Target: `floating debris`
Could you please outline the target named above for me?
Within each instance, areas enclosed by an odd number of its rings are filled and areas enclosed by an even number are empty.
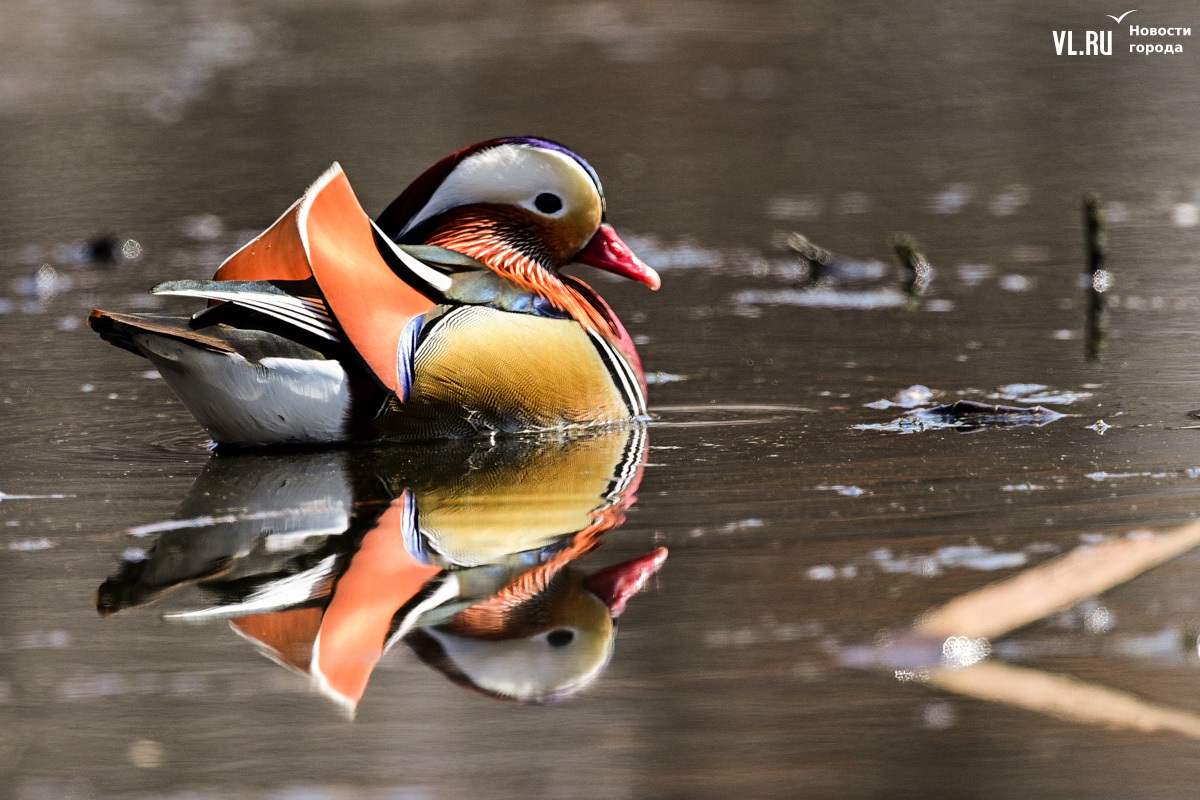
[[[941,192],[932,197],[929,205],[931,212],[946,215],[953,215],[962,210],[969,202],[973,194],[973,189],[969,184],[961,183],[956,183],[948,186]]]
[[[61,649],[69,647],[71,639],[67,631],[58,629],[38,630],[12,636],[12,645],[17,649]]]
[[[1102,436],[1108,429],[1114,427],[1101,419],[1092,425],[1086,426],[1087,429],[1095,431]]]
[[[0,491],[0,501],[11,500],[53,499],[64,499],[77,497],[73,494],[8,494]]]
[[[1046,486],[1028,483],[1021,483],[1019,484],[1011,484],[1002,486],[1000,490],[1006,492],[1029,491],[1038,491],[1045,490]]]
[[[856,497],[864,495],[865,491],[859,487],[850,485],[819,485],[814,488],[819,491],[834,491],[843,496],[852,497]]]
[[[657,371],[659,372],[646,373],[645,378],[647,385],[660,385],[688,380],[690,376]],[[155,373],[152,377],[148,372],[142,377],[155,378],[162,377],[155,371],[151,371]]]
[[[802,307],[859,310],[875,310],[901,307],[907,303],[908,297],[898,290],[891,288],[862,291],[844,291],[820,287],[811,289],[745,290],[734,295],[732,301],[735,306],[782,305]]]
[[[947,668],[958,669],[970,666],[986,659],[991,654],[991,645],[988,639],[982,637],[973,639],[965,636],[950,636],[944,641],[942,651],[942,665]]]
[[[808,578],[812,580],[827,581],[832,580],[836,577],[837,573],[836,569],[830,565],[820,565],[809,568],[805,573]]]
[[[190,239],[198,241],[210,241],[216,239],[222,234],[224,227],[222,220],[217,216],[210,214],[201,214],[187,217],[180,221],[180,229],[184,236]]]
[[[1185,202],[1176,204],[1172,207],[1171,214],[1172,222],[1176,227],[1187,228],[1195,227],[1200,221],[1200,206],[1194,203]]]
[[[13,280],[13,288],[19,295],[40,300],[45,300],[70,289],[75,285],[71,277],[60,273],[52,266],[47,263],[38,268],[34,274]]]
[[[1014,383],[998,387],[994,396],[1002,397],[1008,399],[1014,399],[1047,390],[1049,387],[1043,384],[1029,383]]]
[[[1027,563],[1027,555],[1022,552],[998,552],[989,547],[977,545],[945,546],[928,555],[894,556],[891,550],[886,548],[877,549],[871,554],[877,566],[883,572],[891,574],[907,574],[925,577],[934,577],[941,574],[944,569],[970,569],[980,571],[991,571],[1020,567]]]
[[[132,239],[128,239],[121,245],[121,252],[123,257],[127,260],[136,260],[140,258],[143,253],[143,246],[136,240]]]
[[[1086,391],[1059,391],[1042,384],[1030,384],[1017,383],[1000,387],[993,393],[988,395],[989,399],[1001,399],[1027,403],[1041,404],[1043,403],[1065,405],[1093,397],[1093,393]]]
[[[985,280],[991,277],[995,272],[995,267],[987,264],[964,264],[957,267],[956,271],[960,280],[968,286],[974,287],[979,285]]]
[[[1022,293],[1031,290],[1034,284],[1033,280],[1023,275],[1013,273],[1003,276],[999,280],[1000,288],[1006,291],[1017,293]]]
[[[1002,428],[1019,427],[1041,427],[1067,415],[1039,406],[1025,407],[994,405],[968,400],[959,400],[954,403],[942,405],[927,409],[914,409],[905,416],[887,423],[875,424],[860,424],[852,426],[855,430],[872,430],[908,434],[936,430],[952,429],[968,432],[988,427]]]
[[[54,544],[49,540],[44,538],[10,542],[9,549],[15,551],[30,552],[46,550],[53,548]]]
[[[1117,473],[1110,473],[1103,471],[1097,471],[1084,476],[1096,482],[1104,482],[1110,480],[1144,477],[1159,479],[1176,478],[1181,474],[1177,472],[1152,472],[1148,471]],[[1188,477],[1193,477],[1190,470],[1188,470]],[[1200,471],[1196,474],[1200,475]]]
[[[942,394],[922,385],[914,385],[898,392],[892,400],[884,399],[865,404],[865,407],[880,410],[896,407],[910,409],[926,404]]]

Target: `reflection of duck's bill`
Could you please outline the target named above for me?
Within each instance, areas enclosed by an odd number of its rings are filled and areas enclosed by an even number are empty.
[[[661,567],[667,558],[668,552],[666,548],[660,547],[654,551],[642,557],[605,568],[592,575],[585,581],[585,585],[609,608],[611,616],[615,618],[623,612],[628,602]]]

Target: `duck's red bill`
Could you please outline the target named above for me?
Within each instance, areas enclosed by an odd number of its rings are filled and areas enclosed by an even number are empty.
[[[584,249],[576,257],[577,261],[648,285],[651,289],[656,290],[661,286],[661,280],[657,272],[635,255],[610,224],[604,223]]]
[[[667,549],[661,547],[646,555],[632,560],[607,567],[590,576],[585,582],[586,587],[601,599],[609,609],[612,616],[617,617],[623,612],[628,602],[658,570],[666,560],[668,553]]]

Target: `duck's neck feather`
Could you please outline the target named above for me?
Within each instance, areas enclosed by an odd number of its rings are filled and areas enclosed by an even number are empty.
[[[540,263],[497,236],[494,231],[481,225],[459,225],[434,232],[427,243],[451,249],[476,259],[497,273],[523,288],[541,296],[585,327],[618,343],[623,330],[611,315],[595,305],[588,296],[563,278],[547,270]]]

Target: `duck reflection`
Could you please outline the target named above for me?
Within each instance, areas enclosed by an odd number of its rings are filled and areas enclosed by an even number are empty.
[[[183,586],[195,583],[211,605],[164,615],[169,620],[196,622],[223,619],[270,660],[309,676],[316,688],[349,711],[356,708],[381,657],[401,640],[422,660],[456,683],[491,696],[526,703],[547,703],[571,697],[597,678],[612,654],[616,616],[666,559],[665,548],[591,573],[574,564],[600,544],[604,533],[622,525],[640,479],[647,449],[645,428],[639,425],[567,437],[522,437],[485,445],[459,442],[424,448],[381,448],[284,455],[249,455],[213,458],[196,481],[175,520],[132,529],[134,534],[159,534],[151,550],[131,557],[99,588],[96,605],[102,617],[150,603]]]

